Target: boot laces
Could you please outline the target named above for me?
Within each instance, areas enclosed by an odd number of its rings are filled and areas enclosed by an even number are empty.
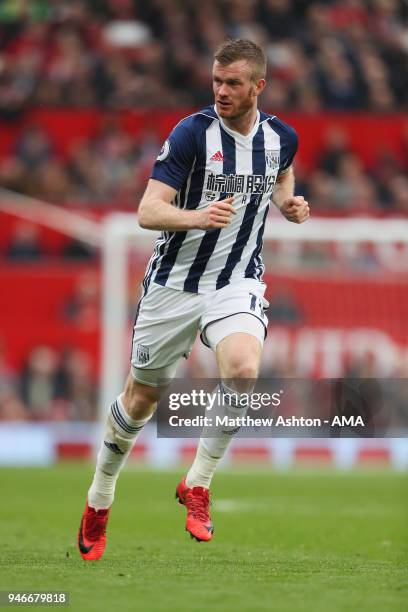
[[[98,511],[94,511],[91,515],[86,522],[86,536],[89,540],[94,541],[98,540],[102,536],[106,535],[106,525],[107,511],[102,510]]]
[[[201,487],[195,487],[192,491],[188,493],[188,503],[190,511],[193,517],[198,520],[205,522],[209,520],[209,495],[208,490]]]

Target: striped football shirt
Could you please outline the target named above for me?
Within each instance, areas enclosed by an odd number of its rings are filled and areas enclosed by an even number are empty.
[[[250,133],[245,136],[228,128],[217,114],[215,107],[211,106],[184,119],[175,127],[164,144],[153,167],[152,178],[173,187],[177,192],[172,204],[177,207],[190,210],[206,207],[212,202],[233,195],[236,214],[227,228],[206,230],[196,229],[176,232],[162,231],[156,242],[154,251],[147,267],[143,285],[146,294],[151,281],[163,286],[194,293],[205,293],[221,288],[230,283],[244,278],[261,279],[264,269],[261,255],[263,235],[267,213],[277,177],[290,166],[297,150],[297,135],[293,128],[284,123],[274,116],[258,111],[257,119]]]

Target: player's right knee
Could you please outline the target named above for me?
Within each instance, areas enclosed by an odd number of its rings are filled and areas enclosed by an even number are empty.
[[[131,418],[137,420],[148,418],[154,412],[158,397],[158,389],[141,383],[135,380],[132,375],[129,375],[126,384],[124,392],[121,398],[124,408]]]

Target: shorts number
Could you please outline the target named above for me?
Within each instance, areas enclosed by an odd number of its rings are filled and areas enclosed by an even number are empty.
[[[250,310],[255,312],[257,308],[261,317],[263,316],[264,312],[263,302],[261,298],[255,294],[251,293],[249,293],[250,297]]]

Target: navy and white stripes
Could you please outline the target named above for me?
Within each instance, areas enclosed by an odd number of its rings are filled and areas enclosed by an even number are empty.
[[[125,437],[134,436],[142,429],[145,423],[136,426],[130,425],[133,421],[127,414],[120,403],[116,399],[112,404],[110,409],[112,417],[114,421],[116,428],[121,430],[125,433]]]
[[[167,157],[159,156],[152,173],[153,178],[176,189],[173,205],[190,210],[206,208],[211,202],[224,199],[231,194],[234,198],[233,205],[236,212],[227,228],[208,230],[192,229],[187,231],[163,232],[158,239],[154,253],[149,263],[143,285],[145,294],[151,282],[175,289],[196,293],[205,293],[220,289],[231,282],[246,278],[261,279],[264,268],[261,257],[262,245],[266,217],[278,174],[289,167],[297,150],[297,136],[293,129],[273,116],[260,112],[250,134],[243,135],[230,129],[216,113],[215,107],[209,107],[182,120],[170,134]]]

